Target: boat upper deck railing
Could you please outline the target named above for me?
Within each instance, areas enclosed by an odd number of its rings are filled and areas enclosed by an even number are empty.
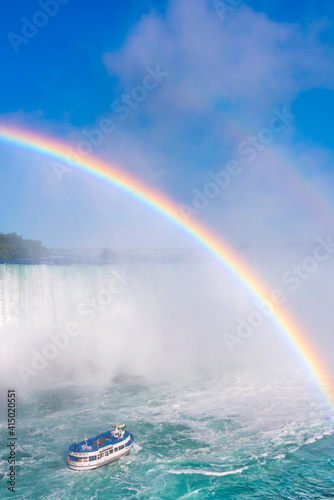
[[[90,438],[79,443],[74,443],[69,447],[69,451],[80,453],[86,453],[94,451],[98,451],[98,450],[107,446],[121,442],[125,439],[130,435],[129,431],[125,431],[122,437],[117,438],[113,435],[112,431],[108,431],[100,434],[93,438]]]

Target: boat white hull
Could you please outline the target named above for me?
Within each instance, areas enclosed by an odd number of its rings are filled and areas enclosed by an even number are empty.
[[[68,463],[69,468],[72,470],[79,471],[92,470],[109,464],[129,454],[134,446],[132,442],[126,449],[119,451],[108,457],[103,457],[92,464],[93,463]]]

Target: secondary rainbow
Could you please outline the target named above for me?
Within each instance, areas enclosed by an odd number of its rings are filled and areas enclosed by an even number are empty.
[[[122,171],[117,166],[111,165],[98,157],[69,158],[69,146],[58,140],[7,124],[3,123],[0,126],[0,140],[20,148],[24,148],[31,151],[72,166],[74,168],[111,184],[153,209],[178,227],[210,252],[229,269],[240,282],[260,300],[268,299],[270,292],[229,246],[197,221],[193,220],[185,221],[179,210],[177,204],[168,198],[164,194],[153,189],[134,177]],[[303,362],[311,372],[322,390],[332,410],[334,410],[334,387],[324,363],[306,335],[282,306],[276,306],[272,316],[275,321]]]

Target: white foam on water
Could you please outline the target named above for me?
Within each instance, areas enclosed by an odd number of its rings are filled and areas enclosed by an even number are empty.
[[[241,468],[230,471],[219,472],[209,471],[197,469],[186,469],[174,470],[176,469],[167,470],[168,473],[179,475],[182,474],[197,474],[209,476],[218,476],[216,477],[231,475],[235,474],[239,474],[248,469],[250,467],[246,466]]]
[[[202,493],[203,489],[202,488],[198,488],[200,489],[193,490],[188,493],[187,493],[181,497],[180,496],[180,500],[184,500],[188,498],[196,498],[196,496],[201,494],[203,499],[203,495]],[[202,497],[197,497],[200,498]]]

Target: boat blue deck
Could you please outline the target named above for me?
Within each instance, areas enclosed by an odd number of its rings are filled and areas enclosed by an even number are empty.
[[[108,431],[104,433],[98,435],[93,438],[90,438],[79,443],[74,443],[69,447],[69,451],[80,453],[85,453],[89,452],[96,451],[104,447],[124,441],[130,434],[127,430],[124,433],[123,438],[118,439],[112,435],[112,431]]]

